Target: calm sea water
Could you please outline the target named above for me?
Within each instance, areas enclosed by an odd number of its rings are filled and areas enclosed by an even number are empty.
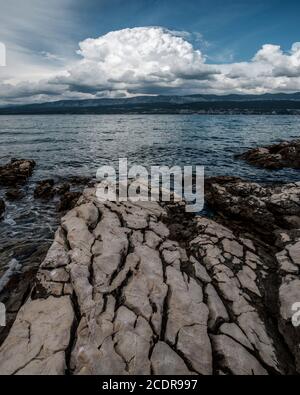
[[[8,203],[5,220],[0,223],[0,271],[13,257],[17,257],[16,247],[28,243],[39,243],[50,240],[58,223],[58,217],[53,203],[41,203],[33,200],[32,193],[36,181],[47,178],[67,177],[76,175],[87,176],[95,176],[97,167],[113,163],[116,166],[118,158],[127,157],[129,162],[146,166],[157,165],[203,165],[207,176],[218,175],[234,175],[257,181],[300,181],[300,173],[290,169],[272,172],[254,168],[243,162],[234,159],[234,155],[255,146],[266,145],[288,139],[300,138],[300,116],[246,116],[150,115],[50,115],[48,116],[0,116],[0,164],[8,162],[12,157],[33,159],[38,163],[34,174],[26,187],[27,191],[26,197],[18,202]],[[5,194],[2,188],[0,196]]]

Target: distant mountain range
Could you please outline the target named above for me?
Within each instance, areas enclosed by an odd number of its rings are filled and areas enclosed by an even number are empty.
[[[300,115],[300,92],[289,94],[282,93],[257,95],[247,95],[233,94],[221,96],[217,95],[160,96],[141,96],[130,98],[79,100],[67,100],[43,103],[39,104],[17,105],[13,105],[0,108],[0,115],[35,114],[191,114],[195,113],[202,114],[295,114]]]

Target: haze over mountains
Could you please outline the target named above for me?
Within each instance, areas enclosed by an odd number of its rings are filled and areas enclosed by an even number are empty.
[[[255,114],[300,114],[300,92],[290,94],[284,93],[255,95],[231,94],[222,96],[209,94],[181,96],[140,96],[129,98],[105,98],[85,100],[67,100],[25,105],[11,105],[0,108],[0,114],[4,115],[17,114],[127,114],[172,114],[193,113],[224,114],[228,113]]]

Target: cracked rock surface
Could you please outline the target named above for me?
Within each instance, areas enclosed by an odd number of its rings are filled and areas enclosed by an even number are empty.
[[[52,245],[38,272],[35,285],[29,297],[20,310],[9,334],[0,349],[0,374],[140,375],[144,374],[169,375],[263,375],[300,373],[299,330],[292,325],[291,306],[299,296],[299,236],[295,230],[280,228],[280,224],[273,221],[274,234],[278,239],[277,247],[270,245],[247,232],[204,217],[192,217],[184,237],[175,236],[169,225],[172,220],[182,223],[181,217],[185,215],[183,204],[173,204],[171,212],[169,205],[152,202],[140,202],[104,203],[97,200],[94,188],[87,188],[76,206],[63,218]],[[229,203],[224,206],[226,212],[232,204],[229,187],[215,183],[211,185],[214,192],[219,186]],[[296,205],[300,186],[295,184],[279,192],[286,193]],[[281,216],[285,215],[280,197],[269,194],[268,199],[282,208]],[[294,217],[300,214],[294,209]]]

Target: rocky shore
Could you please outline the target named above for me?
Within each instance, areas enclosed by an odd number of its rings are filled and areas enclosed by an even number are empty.
[[[38,181],[35,173],[39,168],[39,164],[30,159],[13,159],[8,163],[0,166],[0,234],[3,230],[0,240],[0,303],[4,303],[7,309],[6,322],[6,327],[0,327],[0,345],[7,335],[11,325],[14,321],[17,313],[33,286],[37,270],[44,259],[53,239],[54,232],[49,223],[43,222],[48,216],[43,216],[43,212],[51,216],[55,231],[62,216],[75,206],[85,187],[90,181],[88,177],[75,176],[62,179],[57,177],[47,180]],[[35,230],[40,227],[40,231]]]
[[[276,169],[289,168],[300,169],[300,140],[294,140],[289,142],[284,142],[265,147],[261,147],[250,150],[240,155],[235,156],[238,158],[245,160],[252,165],[272,170]]]
[[[80,196],[84,185],[88,184],[90,179],[83,177],[73,177],[58,183],[53,179],[42,180],[38,181],[33,194],[35,199],[50,200],[55,197],[59,197],[58,211],[62,212],[69,210],[74,207]],[[12,159],[10,163],[0,167],[0,186],[8,188],[5,194],[6,201],[18,201],[24,196],[24,192],[21,189],[31,176],[37,163],[33,160],[23,159]],[[4,199],[0,199],[0,221],[5,211],[6,207]],[[74,186],[81,186],[81,188],[74,190]]]
[[[92,375],[117,374],[246,375],[275,375],[300,374],[300,327],[292,326],[293,304],[300,301],[300,183],[275,186],[267,186],[225,177],[207,180],[207,203],[214,212],[213,218],[186,215],[184,204],[142,203],[102,203],[97,200],[94,187],[86,188],[75,207],[63,217],[53,243],[38,271],[34,286],[24,300],[10,331],[0,348],[0,374],[18,375],[27,374]]]

